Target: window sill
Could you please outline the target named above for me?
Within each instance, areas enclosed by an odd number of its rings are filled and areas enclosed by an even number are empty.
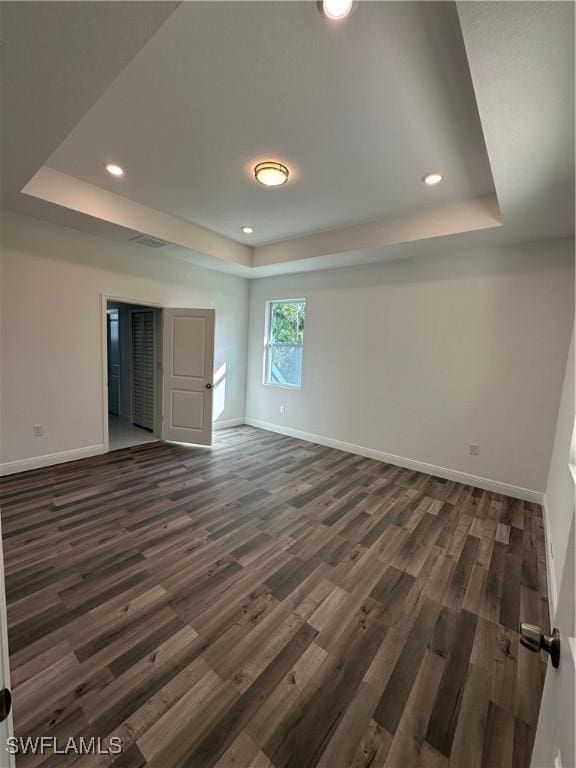
[[[267,382],[263,382],[263,386],[283,389],[290,390],[300,391],[303,387],[300,385],[288,385],[276,384]]]

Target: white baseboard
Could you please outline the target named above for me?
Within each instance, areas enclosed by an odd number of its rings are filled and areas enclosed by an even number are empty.
[[[77,460],[84,458],[105,453],[107,448],[103,445],[95,445],[77,449],[9,462],[0,464],[0,476],[4,476]],[[236,418],[217,422],[213,424],[213,429],[218,430],[242,425],[245,423],[243,418]]]
[[[551,535],[548,508],[546,497],[544,496],[542,504],[543,508],[543,516],[545,540],[546,564],[549,607],[551,626],[553,626],[555,617],[558,597],[558,588],[554,563],[553,551],[551,544]]]
[[[537,491],[477,476],[404,457],[314,434],[247,417],[244,421],[247,425],[300,439],[391,464],[416,471],[512,497],[540,504],[543,502],[543,494]]]
[[[219,430],[239,426],[244,425],[245,421],[243,417],[237,418],[219,421],[213,423],[213,430]]]
[[[540,492],[520,487],[407,458],[323,436],[294,429],[247,417],[226,420],[214,423],[213,429],[218,430],[246,424],[258,428],[344,451],[438,477],[544,505],[544,516],[547,540],[547,557],[551,557],[549,550],[549,534],[544,495]],[[105,453],[105,445],[94,445],[82,448],[25,459],[0,464],[0,476],[8,475],[76,460]],[[553,574],[553,569],[549,568],[549,574]]]
[[[4,476],[73,461],[92,456],[101,454],[105,452],[105,446],[102,444],[87,447],[24,459],[0,464],[0,476]]]

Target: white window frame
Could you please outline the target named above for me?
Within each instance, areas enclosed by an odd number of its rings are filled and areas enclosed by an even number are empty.
[[[286,299],[275,299],[266,301],[265,314],[265,331],[264,344],[263,367],[263,384],[267,386],[287,389],[292,390],[302,390],[303,372],[304,341],[302,344],[302,367],[300,381],[300,385],[290,384],[282,384],[275,382],[269,381],[269,372],[270,350],[272,346],[271,339],[272,307],[277,304],[293,304],[302,303],[306,306],[306,298],[290,298]]]

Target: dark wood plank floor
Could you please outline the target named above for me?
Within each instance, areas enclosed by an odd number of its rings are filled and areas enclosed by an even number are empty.
[[[520,619],[549,626],[541,508],[536,505],[248,427],[218,433],[214,451],[156,443],[6,479],[1,484],[15,725],[18,735],[122,737],[125,751],[120,757],[19,757],[18,766],[209,767],[327,768],[529,766],[545,668],[542,660],[519,645],[517,633]]]

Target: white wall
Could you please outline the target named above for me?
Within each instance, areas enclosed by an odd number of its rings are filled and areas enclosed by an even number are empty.
[[[408,259],[368,266],[257,280],[251,284],[247,419],[286,430],[296,430],[538,492],[545,488],[573,316],[573,240],[560,240],[450,254],[443,257]],[[262,361],[266,299],[307,298],[302,390],[297,391],[262,385]],[[480,456],[468,455],[469,443],[480,444]]]
[[[226,377],[215,393],[215,414],[219,422],[240,419],[244,416],[246,376],[246,336],[249,292],[247,280],[203,269],[167,257],[163,263],[159,251],[149,252],[141,247],[110,241],[15,214],[2,214],[1,387],[1,425],[0,455],[2,464],[84,448],[89,451],[103,445],[102,392],[102,294],[170,306],[214,307],[216,311],[215,370],[226,364]],[[32,438],[32,424],[44,425],[43,438]]]
[[[251,287],[246,415],[250,419],[327,438],[536,491],[545,489],[572,322],[573,296],[573,241],[566,240],[484,250],[252,281]],[[225,384],[214,394],[218,421],[240,420],[244,415],[249,281],[192,266],[133,245],[113,242],[14,214],[2,216],[1,463],[102,445],[102,387],[101,294],[171,306],[215,306],[217,317],[215,370],[226,364]],[[262,347],[266,299],[306,297],[307,310],[302,391],[292,391],[262,385]],[[44,424],[44,438],[32,438],[32,424]],[[467,455],[471,442],[480,443],[480,456]]]

